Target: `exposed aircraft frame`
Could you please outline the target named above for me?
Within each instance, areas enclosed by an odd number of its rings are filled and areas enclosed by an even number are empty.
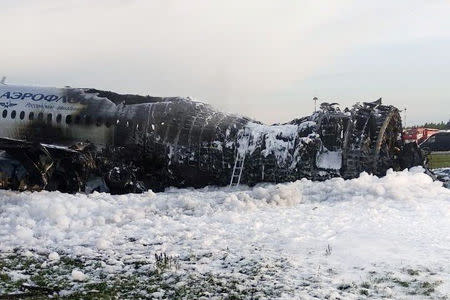
[[[139,192],[149,189],[160,191],[169,186],[184,187],[200,187],[208,185],[237,185],[241,183],[251,185],[261,182],[283,182],[306,178],[313,180],[325,180],[333,177],[354,178],[364,171],[383,177],[389,168],[399,170],[424,163],[421,151],[413,144],[403,144],[400,137],[402,128],[399,110],[392,106],[382,105],[381,100],[369,103],[356,104],[353,108],[341,111],[336,104],[323,103],[318,111],[311,116],[294,120],[288,123],[269,126],[242,116],[222,113],[205,104],[186,98],[167,98],[120,94],[92,89],[54,89],[52,93],[34,89],[27,92],[12,88],[1,92],[0,103],[3,107],[3,121],[14,114],[14,123],[9,131],[3,131],[0,140],[0,150],[4,151],[0,164],[0,188],[23,190],[59,190],[65,192],[89,192],[96,190],[117,193]]]

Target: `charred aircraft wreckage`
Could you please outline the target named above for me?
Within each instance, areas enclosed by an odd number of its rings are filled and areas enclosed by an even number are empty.
[[[149,189],[160,191],[167,187],[202,187],[208,185],[234,186],[240,183],[251,185],[261,182],[277,183],[306,178],[313,180],[325,180],[333,177],[354,178],[364,171],[381,176],[390,168],[399,170],[423,163],[421,152],[415,144],[403,144],[400,138],[402,128],[399,110],[392,106],[382,105],[381,100],[369,103],[356,104],[352,109],[340,110],[336,103],[323,103],[318,111],[312,115],[283,124],[267,125],[242,116],[219,112],[209,105],[186,98],[125,95],[95,89],[26,87],[0,84],[0,188],[18,190],[57,190],[70,193],[100,191],[115,193],[143,192]]]

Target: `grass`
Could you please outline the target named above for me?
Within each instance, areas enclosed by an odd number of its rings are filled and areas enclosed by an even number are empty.
[[[448,152],[441,152],[443,153],[437,152],[433,152],[428,156],[429,164],[429,165],[431,169],[440,168],[450,167],[450,153]]]
[[[344,282],[336,286],[341,299],[347,299],[349,295],[355,296],[359,294],[358,299],[377,298],[396,298],[397,295],[407,295],[408,300],[412,296],[418,299],[444,299],[449,300],[448,295],[444,295],[439,291],[438,287],[443,284],[443,279],[434,277],[437,274],[426,268],[417,269],[409,268],[404,268],[399,270],[380,273],[373,271],[368,272],[368,276],[365,281],[359,282]]]
[[[69,256],[60,253],[60,261],[45,264],[48,260],[48,256],[36,253],[32,256],[26,257],[18,253],[0,254],[0,299],[18,298],[43,299],[50,297],[55,297],[59,299],[110,299],[162,297],[176,299],[188,299],[209,298],[214,295],[219,295],[223,299],[271,298],[281,296],[282,289],[276,285],[264,284],[263,277],[272,272],[271,267],[264,266],[255,261],[243,266],[237,270],[239,277],[219,274],[196,272],[194,268],[189,272],[179,272],[180,264],[184,263],[191,264],[201,260],[202,256],[194,257],[188,261],[182,261],[178,258],[170,256],[164,253],[154,253],[155,261],[134,261],[125,263],[127,271],[111,274],[104,272],[101,266],[102,261]],[[71,272],[75,269],[80,270],[88,276],[87,280],[81,282],[71,279]],[[252,285],[243,285],[243,281],[252,281]],[[19,277],[13,278],[11,274],[19,274]],[[285,265],[286,261],[280,261],[280,265]],[[277,269],[281,266],[272,266]]]
[[[162,253],[154,253],[154,260],[123,260],[123,270],[109,274],[104,268],[108,263],[108,259],[73,256],[61,253],[59,261],[49,262],[47,254],[33,252],[25,256],[20,250],[8,253],[0,253],[0,299],[46,299],[50,298],[65,299],[126,299],[135,298],[208,299],[212,297],[223,299],[247,299],[274,298],[292,295],[298,289],[312,289],[312,294],[322,298],[323,294],[315,294],[315,290],[321,288],[321,280],[315,277],[307,278],[300,287],[285,288],[281,285],[278,271],[282,274],[290,262],[284,258],[273,261],[250,260],[244,257],[236,257],[230,260],[224,258],[223,267],[232,268],[235,275],[196,271],[195,265],[212,254],[208,253],[183,257],[175,257]],[[359,298],[382,297],[391,297],[393,294],[386,294],[386,288],[405,295],[413,295],[424,298],[428,297],[433,298],[439,297],[438,287],[444,282],[433,277],[428,269],[404,268],[395,273],[391,272],[384,273],[370,272],[366,281],[343,283],[334,287],[343,300],[350,296]],[[74,281],[70,273],[75,269],[80,270],[89,277],[84,281]],[[336,274],[330,267],[327,274]],[[240,261],[239,265],[233,267],[233,262]]]

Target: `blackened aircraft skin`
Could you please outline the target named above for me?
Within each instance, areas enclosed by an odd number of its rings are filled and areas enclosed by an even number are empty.
[[[322,109],[311,116],[280,125],[267,126],[245,117],[220,112],[206,104],[194,101],[188,98],[123,95],[94,89],[66,88],[52,88],[6,85],[0,85],[0,150],[6,151],[4,159],[0,160],[0,187],[23,190],[58,190],[70,192],[105,190],[115,193],[138,192],[148,189],[161,190],[169,186],[177,187],[233,184],[238,176],[238,183],[254,184],[258,182],[282,182],[305,178],[320,180],[338,176],[349,178],[357,176],[363,170],[382,176],[389,167],[397,169],[422,162],[417,161],[405,163],[401,154],[405,149],[399,139],[401,128],[400,116],[396,107],[380,105],[382,101],[357,105],[351,110],[343,112],[333,104],[323,104]]]
[[[155,173],[148,176],[158,190],[160,186],[186,184],[198,186],[197,180],[205,180],[206,184],[215,183],[205,171],[211,167],[209,160],[199,161],[200,152],[191,156],[189,166],[174,171],[166,167],[170,162],[167,156],[173,147],[201,149],[209,146],[217,137],[217,133],[228,131],[228,138],[236,137],[237,132],[249,119],[233,115],[228,115],[215,111],[208,105],[182,98],[172,97],[167,98],[131,95],[123,95],[91,89],[31,87],[27,86],[0,85],[0,106],[2,113],[1,120],[0,137],[8,140],[6,150],[13,154],[19,150],[11,150],[11,141],[38,143],[48,148],[57,147],[72,147],[81,142],[93,145],[97,153],[114,152],[122,165],[127,160],[135,164],[150,164],[145,168]],[[184,180],[173,179],[174,173],[186,173]],[[160,181],[155,176],[163,177]]]

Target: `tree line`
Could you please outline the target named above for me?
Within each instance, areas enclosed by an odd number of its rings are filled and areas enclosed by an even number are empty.
[[[426,122],[425,124],[416,126],[412,126],[411,128],[416,128],[420,127],[436,129],[443,130],[450,130],[450,121],[446,122],[448,123],[444,122],[436,122],[438,123],[432,122]]]

